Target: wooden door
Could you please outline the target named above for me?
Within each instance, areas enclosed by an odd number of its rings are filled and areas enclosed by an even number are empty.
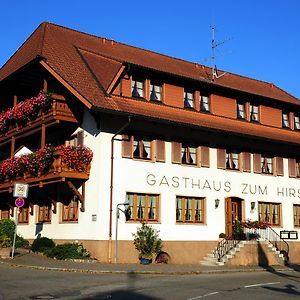
[[[233,228],[236,221],[242,222],[242,203],[241,199],[235,198],[227,198],[225,201],[225,232],[227,237],[231,237],[233,233]]]

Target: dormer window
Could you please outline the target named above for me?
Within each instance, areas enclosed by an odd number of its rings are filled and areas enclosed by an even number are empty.
[[[296,130],[300,130],[300,120],[299,115],[295,115],[294,118],[294,129]]]
[[[158,84],[156,84],[152,82],[151,81],[150,88],[150,100],[153,101],[161,101],[162,99],[162,86]]]
[[[290,127],[289,122],[289,117],[288,113],[284,112],[282,114],[282,127],[284,128],[288,128]]]
[[[144,85],[143,81],[135,80],[133,78],[132,83],[132,97],[143,98],[144,98]]]
[[[204,112],[208,112],[210,111],[209,104],[209,97],[207,96],[201,95],[200,98],[200,111]]]
[[[259,106],[251,104],[250,105],[250,121],[257,122],[259,122]]]
[[[190,92],[184,91],[184,107],[187,108],[194,108],[194,96],[192,92]]]
[[[243,103],[238,102],[237,105],[237,118],[240,119],[245,119],[245,104]]]

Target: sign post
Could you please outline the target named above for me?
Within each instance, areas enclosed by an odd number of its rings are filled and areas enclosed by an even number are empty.
[[[18,220],[20,209],[20,208],[24,206],[25,202],[24,198],[27,198],[28,194],[28,184],[22,183],[15,183],[14,187],[13,196],[16,197],[15,204],[17,208],[17,211],[15,223],[16,224],[15,229],[13,241],[12,253],[11,258],[13,259],[14,257],[15,247],[17,231]]]

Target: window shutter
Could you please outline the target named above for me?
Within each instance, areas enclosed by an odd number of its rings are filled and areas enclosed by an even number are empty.
[[[209,147],[203,146],[201,146],[201,166],[205,167],[209,167],[210,165],[210,164]]]
[[[294,159],[289,158],[288,160],[289,176],[290,177],[296,177],[296,160]]]
[[[156,140],[156,161],[163,162],[165,162],[165,141],[160,140]]]
[[[122,137],[122,157],[127,158],[132,158],[133,144],[133,138],[132,136],[124,135]]]
[[[77,133],[77,145],[79,146],[83,146],[84,144],[84,133],[85,132],[81,131]]]
[[[283,164],[283,158],[281,157],[276,157],[276,172],[278,176],[282,176],[284,175]]]
[[[226,150],[224,149],[217,149],[217,167],[220,169],[225,169],[226,167]]]
[[[176,142],[172,142],[172,162],[175,163],[179,163],[180,165],[181,161],[181,143]]]
[[[261,155],[256,153],[254,153],[253,156],[253,169],[254,173],[261,173]]]
[[[242,170],[245,172],[251,172],[251,154],[248,152],[243,152],[242,155]]]

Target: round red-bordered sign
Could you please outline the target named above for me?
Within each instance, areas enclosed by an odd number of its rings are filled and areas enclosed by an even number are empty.
[[[19,208],[24,206],[25,202],[26,201],[22,198],[17,198],[15,201],[15,205]]]

